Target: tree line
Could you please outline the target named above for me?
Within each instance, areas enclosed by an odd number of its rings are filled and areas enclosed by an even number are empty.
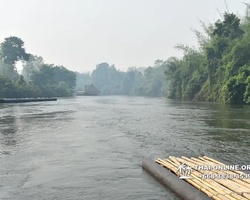
[[[73,95],[76,84],[76,73],[67,69],[63,66],[59,66],[52,64],[46,64],[42,57],[27,53],[24,47],[24,43],[21,38],[12,36],[4,39],[0,46],[0,98],[17,98],[36,97],[69,96]],[[23,73],[19,74],[16,68],[16,64],[18,61],[22,61],[22,72]]]
[[[183,52],[183,57],[179,58],[175,57],[171,57],[166,60],[156,60],[154,66],[141,69],[135,68],[129,68],[127,72],[121,72],[116,69],[114,65],[109,66],[107,63],[102,63],[96,66],[96,69],[90,74],[77,74],[78,79],[77,86],[79,90],[82,83],[93,83],[97,85],[104,94],[131,95],[162,96],[168,95],[169,98],[187,100],[210,101],[214,101],[235,104],[250,104],[250,13],[250,7],[247,3],[245,15],[239,18],[236,14],[226,12],[214,23],[205,24],[200,20],[202,31],[197,30],[193,30],[198,40],[198,47],[192,47],[181,44],[175,45],[177,49]]]
[[[175,46],[184,52],[184,56],[181,58],[169,58],[167,61],[167,67],[165,73],[166,77],[170,80],[170,90],[169,97],[187,100],[215,101],[236,104],[250,104],[250,24],[249,5],[247,5],[246,11],[244,17],[239,17],[233,13],[224,13],[221,19],[217,20],[215,23],[206,25],[202,23],[203,32],[194,30],[198,40],[198,48],[192,48],[183,44]]]
[[[71,96],[77,90],[83,90],[85,85],[93,84],[100,90],[102,95],[132,95],[155,96],[167,96],[174,99],[208,101],[214,101],[238,104],[250,104],[250,24],[249,5],[247,5],[246,11],[244,16],[240,17],[233,13],[224,13],[221,18],[214,23],[205,24],[201,22],[202,31],[197,30],[193,30],[198,40],[198,47],[192,47],[181,44],[176,45],[176,48],[182,51],[183,55],[181,58],[171,57],[166,60],[156,60],[153,66],[145,67],[131,67],[126,71],[120,71],[116,67],[105,62],[98,64],[94,70],[90,73],[82,73],[70,71],[63,66],[58,66],[51,64],[45,64],[41,57],[26,53],[23,42],[20,38],[14,37],[5,38],[0,47],[0,97],[12,97],[16,96],[20,97],[41,96]],[[15,67],[15,62],[22,60],[23,64],[22,75],[18,74]]]
[[[24,43],[21,38],[12,36],[4,39],[5,40],[0,45],[0,98],[44,97],[48,97],[55,96],[59,97],[72,96],[76,90],[83,90],[85,85],[93,84],[101,91],[102,95],[135,95],[158,96],[162,96],[166,95],[166,86],[167,86],[164,73],[166,67],[164,62],[161,60],[156,60],[154,66],[146,68],[139,68],[133,67],[129,68],[127,72],[117,70],[116,67],[105,62],[97,65],[95,70],[90,73],[82,73],[70,71],[63,66],[59,66],[45,63],[42,57],[27,53],[24,47]],[[20,75],[16,68],[16,64],[19,60],[22,62],[22,70]]]
[[[85,85],[89,84],[93,84],[100,90],[103,95],[129,95],[152,96],[166,96],[167,88],[167,82],[165,77],[164,72],[166,68],[165,63],[161,60],[156,60],[153,66],[145,68],[141,67],[141,68],[132,67],[128,68],[127,72],[119,71],[114,65],[110,65],[104,62],[97,65],[95,70],[93,70],[91,74],[89,73],[77,73],[77,84],[76,86],[77,90],[83,90]]]

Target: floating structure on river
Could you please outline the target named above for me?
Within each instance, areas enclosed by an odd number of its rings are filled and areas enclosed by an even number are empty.
[[[85,90],[83,91],[77,91],[76,94],[78,96],[96,96],[100,94],[100,91],[92,84],[90,85],[85,85]]]
[[[190,159],[186,157],[182,157],[180,158],[171,156],[167,159],[158,159],[154,161],[147,158],[143,158],[142,167],[159,181],[166,187],[171,189],[173,191],[180,197],[187,200],[207,200],[211,199],[220,200],[233,200],[237,199],[246,200],[250,199],[250,175],[245,172],[246,166],[238,167],[244,171],[240,171],[234,168],[230,165],[227,165],[214,159],[204,156],[199,157]]]
[[[40,98],[0,98],[0,103],[18,103],[33,102],[49,101],[57,101],[57,98],[51,97],[42,97]]]

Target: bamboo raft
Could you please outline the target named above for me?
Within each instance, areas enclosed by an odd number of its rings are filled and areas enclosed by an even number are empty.
[[[190,179],[182,179],[187,182],[211,198],[217,200],[246,200],[250,199],[250,179],[247,178],[248,174],[243,173],[242,171],[238,171],[234,169],[230,170],[231,169],[221,170],[214,170],[213,166],[229,166],[212,158],[204,156],[196,158],[191,157],[191,159],[184,157],[179,158],[177,157],[170,156],[169,159],[158,159],[154,161],[163,166],[171,171],[180,178],[182,176],[178,170],[178,166],[184,164],[190,168],[188,169],[192,169],[189,174]],[[218,177],[221,175],[227,175],[231,178],[219,178],[209,179],[203,178],[203,175],[212,173],[218,175]],[[212,168],[207,170],[197,168],[196,166],[212,166]]]

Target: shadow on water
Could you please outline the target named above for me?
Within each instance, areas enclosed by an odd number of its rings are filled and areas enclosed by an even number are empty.
[[[5,135],[15,134],[17,130],[16,121],[15,117],[13,116],[5,116],[1,118],[0,119],[0,129],[2,134]]]
[[[18,129],[16,119],[13,115],[11,116],[5,116],[0,118],[0,143],[4,146],[16,146],[17,144],[16,133]]]
[[[205,118],[204,121],[206,125],[210,127],[208,134],[213,136],[213,139],[216,140],[228,142],[235,142],[242,143],[247,142],[246,139],[249,135],[250,125],[249,117],[250,119],[250,108],[249,106],[231,105],[224,105],[216,104],[209,107],[214,111],[209,118]]]
[[[76,112],[74,111],[55,111],[57,112],[53,111],[55,112],[38,113],[30,114],[25,116],[26,119],[28,120],[32,118],[41,119],[49,119],[49,120],[53,119],[57,119],[58,118],[56,117],[63,116],[64,119],[65,117],[65,115]]]
[[[194,110],[195,114],[197,118],[196,120],[204,121],[207,126],[220,129],[228,129],[235,130],[246,131],[250,130],[250,106],[242,105],[234,105],[214,103],[204,102],[195,102],[175,101],[171,101],[171,106],[175,107],[177,109],[183,109],[187,111],[190,110]],[[198,112],[202,110],[203,111],[207,111],[201,117]],[[182,114],[189,116],[191,112],[185,112]]]
[[[239,106],[219,105],[212,109],[217,110],[216,112],[213,112],[213,118],[209,119],[206,120],[207,125],[220,128],[230,129],[234,129],[249,130],[250,128],[250,120],[249,122],[250,114],[250,107],[244,106],[246,107]]]
[[[247,153],[246,152],[250,145],[250,139],[249,135],[250,131],[250,106],[242,105],[234,105],[204,102],[191,102],[167,100],[167,105],[174,109],[168,111],[168,113],[174,121],[172,122],[176,122],[180,125],[177,130],[181,133],[175,136],[181,138],[180,142],[194,152],[203,152],[208,155],[222,158],[222,159],[234,162],[250,162],[250,158],[240,158]],[[191,147],[193,146],[195,140],[195,147]],[[185,141],[185,143],[181,142]]]

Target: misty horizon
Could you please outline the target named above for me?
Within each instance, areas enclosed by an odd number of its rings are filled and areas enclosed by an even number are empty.
[[[27,51],[35,55],[43,57],[46,63],[53,63],[57,65],[62,65],[71,70],[79,72],[90,72],[95,69],[96,65],[105,62],[115,65],[117,69],[125,71],[130,67],[145,67],[152,66],[155,60],[160,59],[165,60],[171,56],[181,57],[183,53],[173,48],[176,44],[181,43],[192,46],[196,46],[197,42],[195,35],[191,29],[195,29],[202,30],[199,21],[201,20],[207,23],[212,23],[221,17],[219,12],[223,13],[227,8],[224,0],[204,2],[193,0],[188,2],[181,0],[176,2],[159,0],[155,1],[130,0],[121,2],[112,0],[102,1],[56,0],[52,2],[45,0],[36,0],[38,1],[25,0],[21,2],[16,0],[11,2],[4,2],[5,8],[1,13],[1,18],[2,30],[0,34],[1,41],[10,36],[16,36],[21,38],[25,43],[25,47]],[[230,12],[242,14],[245,9],[244,3],[234,0],[228,0],[227,5]],[[8,15],[8,21],[4,20]],[[15,13],[10,15],[7,13]]]

